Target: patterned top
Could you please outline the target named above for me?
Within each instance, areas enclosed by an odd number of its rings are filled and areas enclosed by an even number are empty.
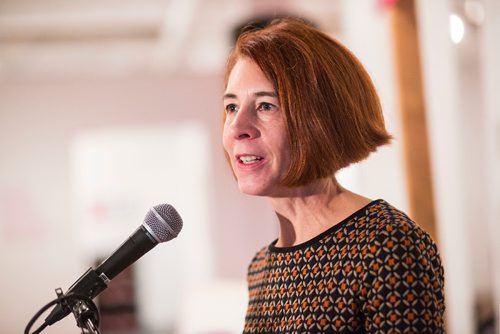
[[[383,200],[376,200],[316,237],[300,245],[283,248],[274,247],[276,241],[258,252],[250,264],[248,276],[249,292],[249,303],[246,316],[244,333],[444,333],[443,315],[445,307],[443,291],[444,281],[443,270],[436,246],[427,233],[401,212]]]

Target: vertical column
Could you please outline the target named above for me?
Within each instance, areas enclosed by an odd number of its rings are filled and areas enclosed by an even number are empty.
[[[414,0],[400,0],[392,7],[391,15],[395,68],[396,66],[397,88],[399,98],[402,135],[403,137],[404,153],[408,191],[408,200],[411,217],[437,240],[435,221],[433,191],[427,134],[426,113],[425,108],[417,27]]]

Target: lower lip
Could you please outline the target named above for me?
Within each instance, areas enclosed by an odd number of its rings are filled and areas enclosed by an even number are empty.
[[[265,163],[265,159],[262,159],[250,164],[245,164],[239,160],[237,162],[238,169],[246,171],[253,170],[254,170],[260,167]]]

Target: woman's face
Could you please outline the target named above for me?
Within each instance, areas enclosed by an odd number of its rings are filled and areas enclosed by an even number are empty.
[[[223,101],[225,109],[225,120],[223,132],[223,145],[229,157],[232,168],[237,179],[240,191],[247,194],[273,197],[280,196],[285,189],[280,184],[290,164],[290,153],[284,116],[279,103],[278,95],[273,86],[255,62],[247,58],[240,58],[235,65],[230,73]]]

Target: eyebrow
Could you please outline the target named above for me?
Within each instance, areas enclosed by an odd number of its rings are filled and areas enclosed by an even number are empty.
[[[273,91],[259,91],[252,94],[257,97],[265,97],[265,96],[277,98],[279,96]],[[237,95],[232,93],[227,93],[223,95],[223,99],[232,98],[237,98]]]

